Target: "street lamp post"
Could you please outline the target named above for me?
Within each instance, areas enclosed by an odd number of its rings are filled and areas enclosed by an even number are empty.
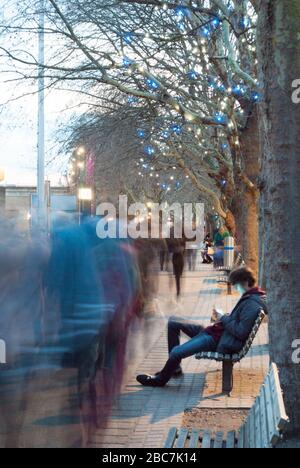
[[[43,66],[45,62],[45,44],[44,27],[45,25],[44,0],[40,0],[39,27],[39,48],[38,61],[39,65],[38,76],[38,134],[37,153],[38,151],[37,159],[37,212],[38,224],[40,228],[44,229],[46,226],[46,215],[45,200],[46,196],[45,189],[45,89],[45,82]]]

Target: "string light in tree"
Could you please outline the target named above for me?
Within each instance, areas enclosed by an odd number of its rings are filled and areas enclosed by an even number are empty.
[[[149,145],[148,145],[146,146],[145,146],[144,150],[145,154],[148,154],[146,155],[151,156],[155,154],[155,150],[153,146]]]
[[[170,132],[168,131],[163,131],[161,135],[163,139],[169,139],[170,137]]]
[[[127,33],[124,33],[123,38],[124,42],[129,45],[133,43],[133,34],[129,32],[125,32]]]
[[[188,72],[187,76],[189,80],[194,81],[198,80],[199,76],[199,72],[198,74],[195,70],[192,70]]]
[[[145,130],[141,130],[141,129],[137,131],[137,134],[139,138],[144,139],[146,135],[146,134]]]
[[[149,88],[153,90],[155,90],[159,89],[160,86],[158,82],[154,79],[148,78],[147,80],[146,78],[146,83],[148,87]]]
[[[128,102],[128,104],[134,104],[138,102],[138,98],[134,96],[129,96],[127,100]]]
[[[243,96],[246,92],[245,88],[242,85],[238,84],[234,86],[233,85],[232,91],[235,95],[239,96]]]
[[[129,58],[130,57],[124,56],[123,59],[123,64],[125,68],[128,68],[135,62]]]
[[[171,127],[171,131],[175,134],[177,135],[181,135],[183,131],[183,130],[182,126],[175,124],[174,123]]]
[[[259,102],[261,100],[261,96],[260,93],[256,92],[254,92],[251,94],[251,98],[253,102]]]
[[[216,113],[218,114],[215,114],[214,118],[215,122],[221,124],[225,124],[227,121],[227,116],[221,113]]]

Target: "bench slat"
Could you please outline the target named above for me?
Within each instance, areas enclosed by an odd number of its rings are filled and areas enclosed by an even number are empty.
[[[272,397],[270,380],[270,376],[268,375],[266,379],[265,390],[265,400],[267,409],[268,429],[269,445],[271,446],[275,446],[279,440],[280,439],[280,435],[275,423],[275,421],[273,409],[274,409],[273,404]]]
[[[270,374],[270,378],[271,390],[274,408],[274,416],[277,427],[280,432],[284,430],[288,422],[288,417],[286,413],[282,393],[278,372],[276,365],[272,363]]]
[[[189,445],[189,448],[198,448],[199,444],[200,436],[200,431],[195,429],[193,429],[191,433],[191,437]]]
[[[205,431],[203,436],[202,445],[202,449],[210,449],[211,447],[211,432],[209,431]]]
[[[250,449],[250,420],[249,415],[248,417],[245,424],[244,429],[244,448]]]
[[[189,430],[185,428],[181,428],[183,429],[180,429],[177,441],[176,448],[185,448],[186,442],[189,434]]]
[[[281,432],[289,422],[288,416],[286,414],[277,366],[273,364],[260,390],[260,393],[251,409],[246,422],[239,430],[238,438],[236,440],[236,434],[233,430],[226,434],[226,440],[224,440],[222,431],[217,433],[215,439],[213,439],[209,430],[205,430],[201,440],[202,431],[195,429],[190,431],[185,428],[180,429],[179,431],[175,428],[170,429],[166,443],[164,448],[185,448],[188,444],[190,448],[198,448],[200,443],[202,448],[270,448],[275,446],[281,438]]]
[[[223,432],[217,432],[214,443],[214,448],[217,449],[222,449],[223,447]]]
[[[177,428],[171,428],[169,431],[168,435],[164,448],[173,448],[177,435]]]
[[[255,406],[253,406],[250,413],[249,420],[249,435],[250,447],[251,449],[255,448],[256,437],[255,436]]]
[[[240,429],[239,435],[238,438],[238,449],[242,449],[245,448],[245,442],[244,444],[245,434],[245,423]]]
[[[262,438],[262,430],[261,425],[262,427],[261,418],[260,400],[260,396],[256,399],[254,415],[255,413],[255,448],[260,449],[264,448],[263,447]]]
[[[265,385],[261,388],[260,397],[260,412],[261,432],[262,448],[266,449],[269,448],[268,428],[268,424],[267,411],[265,397]]]
[[[234,449],[235,447],[236,439],[236,435],[235,431],[230,431],[229,433],[228,431],[226,442],[226,448],[229,449]]]

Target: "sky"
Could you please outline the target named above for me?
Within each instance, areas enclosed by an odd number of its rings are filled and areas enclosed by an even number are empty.
[[[0,184],[12,185],[36,185],[37,149],[37,84],[33,87],[24,81],[20,83],[13,80],[18,76],[12,72],[7,73],[8,67],[5,59],[0,53],[0,169],[4,169],[6,176],[5,181]],[[60,125],[67,122],[74,113],[66,109],[74,106],[75,98],[71,93],[60,91],[52,91],[46,94],[45,104],[46,142],[46,175],[53,185],[66,182],[63,176],[69,159],[68,155],[59,154],[60,147],[57,143],[57,133]],[[1,37],[1,45],[9,49],[13,46],[13,39],[8,39]],[[38,49],[36,35],[33,41],[28,42],[32,52],[35,56]],[[0,18],[6,20],[10,13],[0,6]],[[36,94],[26,95],[30,92]],[[50,165],[48,161],[54,161]]]
[[[32,96],[24,97],[17,100],[6,105],[0,116],[0,167],[4,168],[6,176],[4,183],[8,185],[36,185],[37,137],[37,94]],[[68,155],[59,154],[59,145],[57,142],[57,132],[61,123],[67,119],[68,115],[66,109],[72,102],[69,94],[55,91],[46,97],[45,113],[46,131],[45,135],[46,141],[46,177],[54,186],[60,182],[65,183],[63,176],[68,160]],[[3,98],[8,96],[10,92],[3,93],[3,87],[0,93],[0,102],[3,102]]]

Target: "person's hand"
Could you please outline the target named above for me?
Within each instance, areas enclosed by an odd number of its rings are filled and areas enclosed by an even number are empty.
[[[214,307],[211,319],[211,323],[216,323],[220,321],[223,315],[224,314],[220,312],[215,308]]]
[[[215,323],[218,322],[219,318],[219,315],[216,309],[214,307],[211,319],[211,323]]]

